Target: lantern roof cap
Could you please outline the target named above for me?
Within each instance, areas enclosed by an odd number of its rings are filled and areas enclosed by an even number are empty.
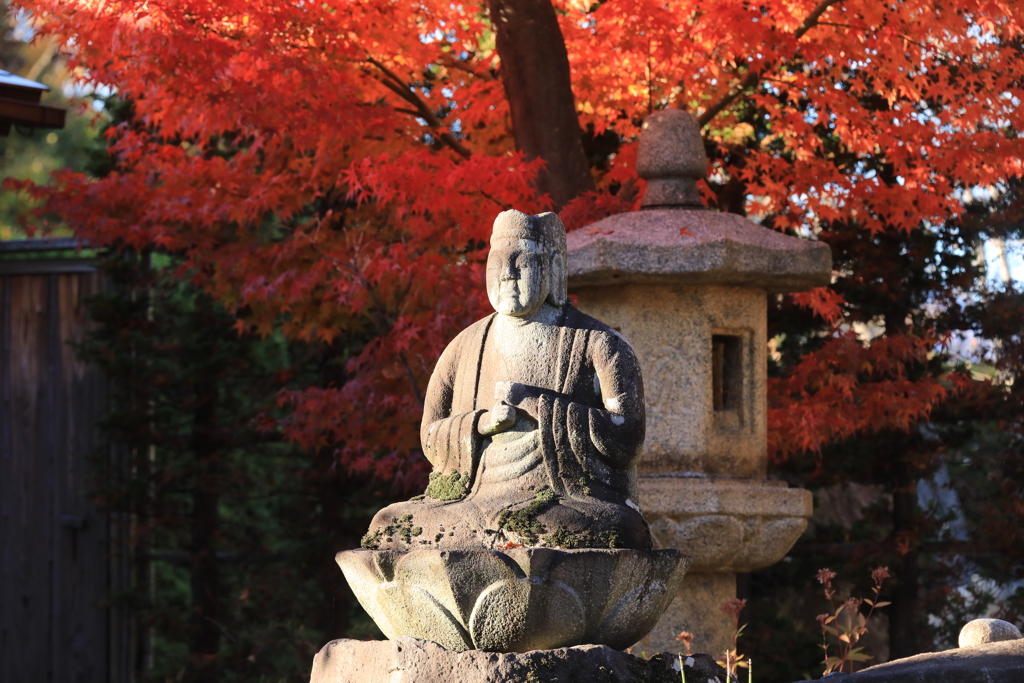
[[[673,109],[657,112],[646,119],[640,136],[637,165],[638,174],[648,182],[641,210],[614,215],[570,233],[567,238],[569,287],[620,284],[629,282],[737,285],[764,289],[773,292],[801,291],[830,284],[832,267],[830,248],[823,242],[786,235],[755,223],[739,215],[704,209],[696,183],[706,175],[707,159],[697,120],[685,111]]]

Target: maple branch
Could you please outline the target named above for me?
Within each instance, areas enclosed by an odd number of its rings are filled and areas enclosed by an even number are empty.
[[[486,81],[496,81],[497,77],[493,70],[484,67],[479,71],[474,69],[463,61],[455,59],[450,53],[441,53],[438,60],[445,66],[451,69],[459,70]],[[474,57],[474,53],[470,52],[469,55]]]
[[[949,58],[954,56],[948,52],[943,53],[941,49],[936,46],[921,42],[901,33],[895,35],[908,43],[919,47],[926,51],[933,52],[941,57]],[[858,30],[867,33],[872,30],[872,27],[860,26],[849,24],[833,22],[823,22],[818,22],[818,26],[828,26]]]
[[[329,261],[338,270],[346,269],[355,276],[368,292],[378,313],[378,323],[384,330],[389,331],[393,328],[396,321],[394,317],[387,313],[374,287],[355,264],[343,261],[323,252],[318,246],[316,236],[310,238],[310,244],[315,252],[321,257]],[[424,407],[424,400],[420,389],[406,357],[403,351],[398,351],[397,356],[411,385],[415,397],[420,406]],[[406,291],[411,288],[411,282]],[[319,221],[316,229],[319,230]]]
[[[435,130],[439,139],[461,156],[468,159],[472,155],[471,151],[460,143],[457,138],[449,132],[431,109],[407,84],[380,62],[369,56],[366,61],[376,67],[384,74],[385,78],[379,80],[383,86],[395,93],[415,108],[417,116],[425,121],[429,127]]]
[[[828,26],[858,30],[866,33],[871,30],[871,27],[863,26],[859,26],[851,24],[836,22],[821,21],[817,23],[820,26]]]
[[[411,385],[416,399],[421,408],[424,407],[424,400],[413,373],[403,351],[399,351],[397,355],[404,369],[408,379]]]
[[[698,117],[698,121],[701,126],[707,125],[711,120],[729,106],[745,92],[756,84],[769,69],[773,65],[769,63],[759,70],[750,70],[741,81],[716,102],[711,105]],[[799,40],[812,28],[818,25],[818,20],[825,11],[843,0],[823,0],[812,10],[793,34],[794,39]]]
[[[484,190],[481,189],[474,192],[493,202],[499,206],[503,210],[504,210],[510,207],[506,204],[501,202],[493,196]],[[468,195],[472,195],[473,192],[463,192],[459,194]]]

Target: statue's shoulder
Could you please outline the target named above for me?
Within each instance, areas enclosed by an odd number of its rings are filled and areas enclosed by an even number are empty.
[[[571,304],[567,304],[568,308],[565,319],[565,325],[576,329],[587,331],[590,337],[591,345],[602,348],[607,353],[613,353],[623,350],[630,354],[635,354],[631,345],[620,332],[603,322],[584,313]]]
[[[457,352],[468,344],[476,344],[482,339],[488,328],[496,315],[496,313],[492,313],[473,323],[461,331],[447,346],[446,351],[450,350]]]
[[[604,323],[582,312],[571,303],[567,303],[565,313],[564,322],[565,326],[597,333],[614,333],[613,329]]]

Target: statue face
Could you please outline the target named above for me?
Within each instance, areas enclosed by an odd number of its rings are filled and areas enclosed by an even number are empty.
[[[489,301],[497,313],[519,317],[527,317],[538,311],[548,296],[550,286],[547,257],[540,244],[531,240],[504,238],[493,238],[487,264],[486,282]]]

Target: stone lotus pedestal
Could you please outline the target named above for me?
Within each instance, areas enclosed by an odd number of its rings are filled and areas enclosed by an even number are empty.
[[[339,553],[336,559],[358,599],[388,638],[410,637],[430,640],[452,651],[479,650],[498,652],[522,652],[551,649],[588,643],[624,649],[647,634],[674,596],[691,560],[677,550],[584,549],[572,550],[520,546],[506,550],[424,548],[409,551],[375,550],[353,550]]]

